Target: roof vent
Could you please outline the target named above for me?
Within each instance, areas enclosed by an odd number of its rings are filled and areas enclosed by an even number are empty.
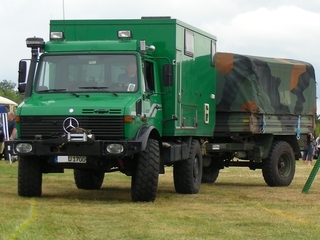
[[[171,17],[169,16],[143,16],[145,17],[141,17],[141,19],[171,19]]]

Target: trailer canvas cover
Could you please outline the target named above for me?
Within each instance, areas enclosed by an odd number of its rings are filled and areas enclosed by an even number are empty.
[[[218,52],[216,56],[217,82],[217,91],[216,95],[218,112],[247,112],[259,114],[292,115],[315,115],[316,109],[316,91],[315,74],[313,66],[308,63],[294,60],[258,57]],[[310,100],[306,101],[307,97]]]

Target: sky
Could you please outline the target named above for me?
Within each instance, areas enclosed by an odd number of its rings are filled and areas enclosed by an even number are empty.
[[[320,0],[267,0],[164,0],[159,1],[135,0],[0,0],[0,28],[1,32],[0,49],[0,81],[5,80],[17,83],[18,62],[22,59],[29,59],[31,55],[30,50],[25,44],[26,38],[35,36],[44,38],[47,42],[49,34],[49,20],[54,19],[138,19],[144,16],[169,16],[187,23],[217,36],[217,51],[259,56],[295,59],[311,63],[315,67],[316,79],[320,71]],[[320,87],[317,83],[317,96],[320,97]],[[318,99],[318,115],[320,112],[320,103]]]

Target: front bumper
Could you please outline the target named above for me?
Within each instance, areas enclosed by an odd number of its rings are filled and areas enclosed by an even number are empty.
[[[98,157],[102,156],[107,157],[122,157],[131,156],[137,153],[142,151],[142,143],[137,141],[131,140],[126,141],[100,140],[94,140],[85,136],[77,138],[71,138],[67,134],[67,136],[59,138],[50,139],[30,140],[24,140],[6,141],[6,148],[9,153],[15,155],[22,155],[26,156],[30,155],[43,156],[94,156]],[[106,149],[109,144],[121,144],[123,147],[123,151],[120,153],[109,153]],[[32,151],[23,153],[17,150],[17,145],[22,143],[27,143],[32,145]]]

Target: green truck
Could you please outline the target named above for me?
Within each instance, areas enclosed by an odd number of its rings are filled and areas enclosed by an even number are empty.
[[[166,166],[172,166],[175,191],[182,194],[194,194],[199,191],[201,182],[214,182],[222,168],[232,166],[246,166],[252,169],[261,169],[268,186],[285,186],[291,183],[295,169],[295,160],[299,157],[308,131],[314,128],[315,104],[315,85],[314,70],[310,64],[296,61],[270,59],[216,52],[216,37],[178,20],[167,17],[148,17],[140,19],[110,20],[50,20],[50,39],[47,43],[41,38],[33,37],[26,40],[27,47],[31,48],[31,62],[21,60],[19,64],[19,91],[26,96],[17,109],[17,121],[18,139],[7,142],[7,151],[19,156],[18,177],[18,195],[29,197],[40,196],[42,192],[42,173],[61,173],[66,169],[73,169],[75,183],[78,188],[88,190],[101,188],[106,173],[119,171],[131,177],[131,197],[133,201],[155,201],[159,174],[165,173]],[[302,65],[310,75],[294,69]],[[292,78],[292,73],[301,74]],[[270,68],[263,69],[264,63]]]

